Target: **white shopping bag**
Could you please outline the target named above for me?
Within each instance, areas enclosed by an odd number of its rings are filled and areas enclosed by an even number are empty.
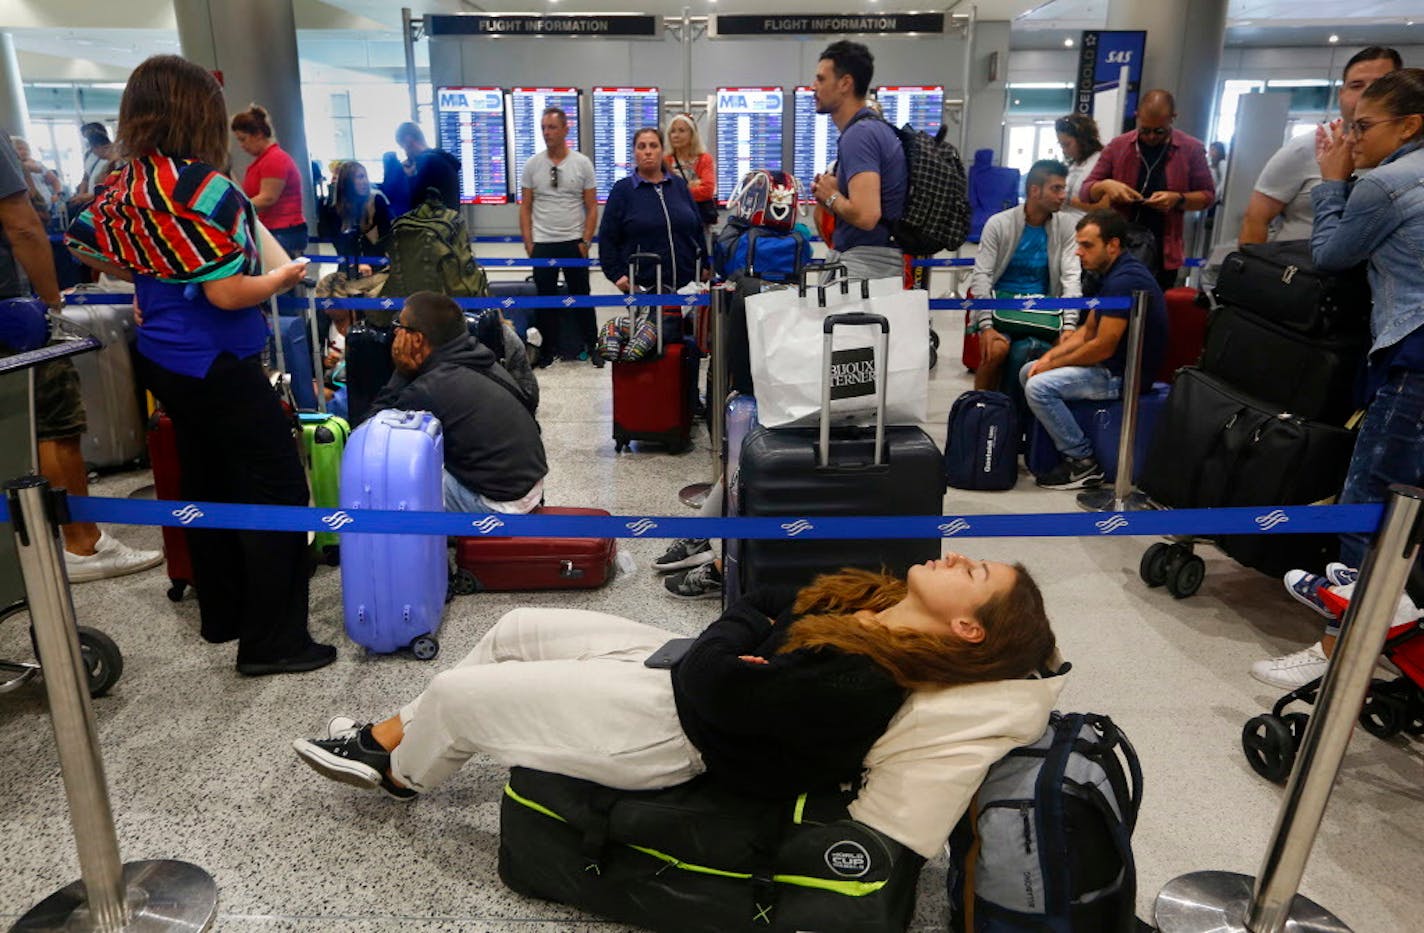
[[[828,314],[863,312],[884,316],[890,323],[886,418],[889,425],[921,424],[927,420],[928,346],[928,293],[922,290],[904,290],[898,277],[871,281],[842,279],[829,286],[779,289],[750,296],[746,299],[750,360],[760,423],[767,427],[810,426],[820,422],[823,361],[823,321]],[[871,424],[875,414],[875,346],[878,327],[868,325],[837,328],[832,353],[831,424]]]

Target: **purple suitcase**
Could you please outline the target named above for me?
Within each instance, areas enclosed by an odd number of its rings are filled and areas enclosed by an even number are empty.
[[[418,659],[431,660],[438,651],[437,633],[446,600],[447,580],[446,540],[440,535],[347,534],[341,536],[341,571],[345,625],[349,638],[376,653],[390,653],[409,647]],[[440,422],[430,413],[385,410],[369,418],[349,436],[342,459],[340,503],[343,510],[441,511],[443,507],[442,481],[443,439]]]
[[[740,490],[738,475],[743,440],[758,424],[756,399],[750,396],[740,395],[728,401],[726,408],[724,454],[727,462],[723,473],[725,486],[724,501],[724,514],[728,516],[741,515]],[[723,555],[723,601],[724,609],[740,597],[739,575],[740,540],[729,539],[724,542]]]

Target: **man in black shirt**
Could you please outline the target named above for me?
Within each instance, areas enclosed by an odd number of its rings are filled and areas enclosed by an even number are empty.
[[[396,132],[396,142],[405,152],[406,158],[403,164],[410,196],[410,208],[417,207],[426,200],[428,188],[439,189],[442,202],[446,207],[458,211],[460,207],[459,159],[447,151],[429,147],[421,127],[411,122],[401,123]]]

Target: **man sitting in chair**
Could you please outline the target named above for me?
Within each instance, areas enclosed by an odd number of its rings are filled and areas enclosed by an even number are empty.
[[[985,223],[969,284],[971,293],[978,298],[1060,297],[1071,298],[1081,296],[1080,273],[1072,220],[1058,213],[1067,201],[1066,166],[1057,160],[1041,160],[1033,164],[1026,177],[1026,201],[994,215]],[[1079,311],[1003,311],[977,310],[974,321],[980,340],[981,361],[975,375],[975,390],[1000,390],[1005,361],[1013,354],[1017,368],[1043,354],[1077,327]]]

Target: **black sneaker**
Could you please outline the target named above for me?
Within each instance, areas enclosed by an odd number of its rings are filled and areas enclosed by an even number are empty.
[[[245,676],[264,676],[287,673],[299,673],[317,670],[334,662],[338,655],[335,646],[313,642],[296,655],[269,661],[238,661],[236,665],[237,672]]]
[[[601,369],[606,365],[606,359],[596,350],[589,352],[589,360],[594,367]]]
[[[418,796],[417,791],[394,784],[387,776],[391,756],[371,737],[369,725],[363,726],[350,718],[338,717],[330,721],[327,739],[302,739],[294,741],[293,748],[302,760],[320,774],[330,779],[363,789],[381,788],[391,797],[402,800],[408,800]]]
[[[1036,478],[1036,484],[1043,488],[1067,490],[1099,486],[1105,478],[1105,472],[1092,456],[1083,459],[1065,458],[1053,470]]]
[[[723,576],[714,563],[707,563],[668,577],[665,582],[665,587],[672,596],[683,599],[721,598],[723,589]]]
[[[715,555],[707,538],[685,538],[676,540],[670,548],[651,564],[654,570],[662,573],[702,566],[714,560]]]

